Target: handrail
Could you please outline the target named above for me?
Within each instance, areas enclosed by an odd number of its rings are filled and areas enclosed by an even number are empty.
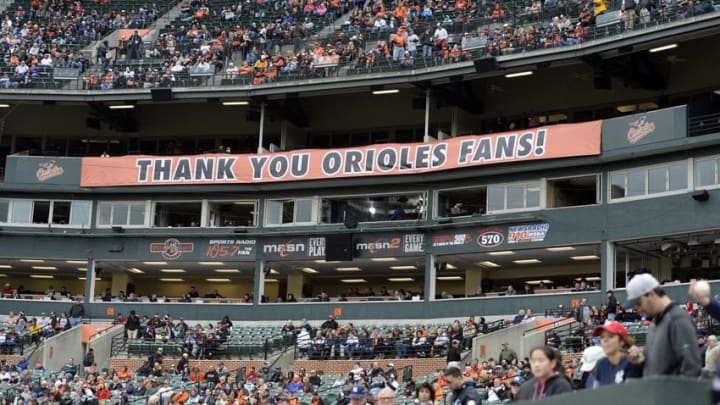
[[[523,332],[523,336],[525,336],[530,333],[538,331],[542,329],[547,329],[545,328],[553,329],[563,325],[560,323],[565,322],[569,319],[573,319],[569,317],[566,317],[559,320],[553,322],[551,327],[549,323],[544,325],[534,327]]]

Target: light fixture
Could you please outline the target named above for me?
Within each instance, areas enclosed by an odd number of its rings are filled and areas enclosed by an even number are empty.
[[[224,265],[224,262],[208,261],[202,261],[197,263],[200,265],[211,266],[220,266]]]
[[[279,273],[276,269],[272,268],[271,267],[269,274],[274,275],[280,274]]]
[[[691,239],[687,241],[687,246],[696,246],[700,245],[700,241],[697,239]]]
[[[0,274],[0,278],[6,278],[7,276],[7,274]]]
[[[518,260],[514,260],[513,263],[520,264],[532,264],[541,263],[541,261],[537,259],[522,259]]]
[[[127,270],[129,271],[136,274],[142,274],[145,272],[141,270],[141,269],[133,267],[132,267]]]
[[[386,258],[373,258],[369,259],[372,261],[379,262],[390,262],[397,261],[397,259],[393,257],[388,257]]]
[[[339,272],[350,272],[361,271],[361,268],[357,267],[338,267],[334,269]]]
[[[87,267],[79,267],[78,266],[77,271],[81,271],[83,272],[87,271]]]
[[[437,280],[442,281],[458,281],[463,280],[463,277],[461,276],[439,276],[438,275]]]
[[[108,108],[112,110],[116,110],[133,109],[135,108],[135,106],[131,104],[112,104],[114,105],[109,105]]]
[[[373,90],[372,93],[374,95],[382,95],[395,94],[399,93],[400,90],[398,89],[384,89],[382,90]]]
[[[630,105],[621,105],[616,107],[617,110],[622,113],[626,113],[633,112],[637,109],[637,105],[633,104],[628,104]]]
[[[209,282],[229,282],[232,281],[228,278],[206,278],[205,280]]]
[[[520,71],[522,72],[509,73],[504,76],[507,78],[514,78],[528,76],[533,75],[533,71]]]
[[[0,265],[0,268],[5,269],[12,269],[12,266],[10,265],[6,265],[2,264],[4,265]]]
[[[279,280],[275,278],[266,278],[264,281],[267,283],[275,283],[279,282]]]
[[[341,263],[341,261],[327,261],[324,259],[320,259],[318,260],[314,260],[315,263],[322,264],[334,264]]]
[[[548,251],[553,252],[570,251],[575,250],[575,248],[570,246],[565,246],[563,247],[550,247],[545,249]]]
[[[416,266],[412,265],[400,265],[396,266],[390,266],[389,268],[393,270],[416,270],[417,268]]]
[[[44,260],[40,259],[21,259],[18,261],[25,263],[44,263]]]
[[[158,280],[165,282],[182,282],[185,280],[181,278],[161,278]]]
[[[0,108],[9,108],[10,106],[9,104],[3,103],[4,104],[0,104]]]
[[[644,102],[638,104],[638,109],[645,111],[653,110],[659,108],[658,104],[654,102]]]
[[[651,53],[655,53],[664,51],[676,48],[678,47],[677,43],[673,43],[671,44],[670,44],[653,48],[649,49],[650,54]]]
[[[484,261],[480,262],[477,262],[476,264],[483,267],[494,268],[501,267],[501,265],[491,261]]]
[[[448,263],[445,265],[445,269],[448,270],[456,270],[457,268],[456,266],[450,263]]]
[[[343,283],[366,283],[367,281],[366,279],[360,278],[354,278],[350,279],[341,279],[340,281]]]
[[[573,260],[579,261],[588,260],[594,260],[599,259],[599,256],[595,255],[582,255],[578,256],[571,256],[570,258]]]
[[[163,269],[160,269],[160,272],[165,273],[186,273],[186,271],[185,269],[177,268],[167,268]]]
[[[142,263],[146,265],[166,265],[169,264],[165,261],[146,261]]]
[[[488,255],[495,256],[503,256],[512,255],[516,254],[512,251],[497,251],[493,252],[489,252]]]
[[[83,264],[81,265],[87,264],[87,260],[68,260],[64,262],[68,264]]]
[[[714,244],[720,244],[720,238],[714,240]],[[2,268],[1,265],[0,268]]]
[[[218,273],[240,273],[240,270],[238,269],[215,269],[214,271]]]
[[[78,280],[81,280],[84,281],[88,279],[85,277],[78,277]],[[98,277],[97,278],[96,276],[95,281],[102,281],[102,278]]]
[[[549,280],[528,280],[530,281],[526,281],[525,284],[535,285],[544,284],[553,284],[553,281]]]
[[[320,273],[319,272],[319,271],[315,269],[308,267],[304,267],[299,270],[305,273],[312,274]]]
[[[661,251],[664,252],[673,247],[673,244],[669,242],[664,242],[660,247]]]
[[[54,276],[52,275],[44,275],[36,274],[32,274],[31,273],[30,278],[41,279],[54,279]]]
[[[245,106],[249,105],[249,101],[243,100],[230,100],[226,101],[223,101],[222,104],[224,106]]]
[[[32,269],[39,270],[57,270],[57,267],[53,266],[32,266]]]
[[[415,281],[415,279],[410,277],[397,277],[393,278],[388,278],[387,281],[392,282],[411,282]]]
[[[716,89],[715,91],[714,89],[714,94],[719,95],[720,95],[720,89]]]

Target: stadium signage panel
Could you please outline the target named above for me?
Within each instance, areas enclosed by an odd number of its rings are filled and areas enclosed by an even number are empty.
[[[612,119],[604,120],[602,126],[602,145],[603,151],[607,151],[628,148],[648,144],[683,138],[687,137],[687,106],[681,106],[665,109],[645,112]]]
[[[459,252],[489,251],[500,249],[509,245],[521,245],[544,242],[550,229],[550,223],[536,223],[507,226],[495,226],[476,229],[462,229],[438,232],[428,236],[430,240],[429,244],[434,253]]]
[[[464,136],[436,142],[374,145],[363,147],[326,150],[317,149],[275,153],[235,155],[227,154],[211,154],[192,156],[130,156],[103,158],[90,157],[82,159],[81,187],[172,185],[222,184],[281,182],[357,177],[416,174],[505,163],[569,157],[598,155],[600,151],[601,121],[559,125],[518,132],[512,132],[480,136]]]
[[[386,233],[381,234],[366,234],[353,236],[354,257],[361,258],[408,256],[422,255],[425,251],[425,235],[420,233]],[[267,260],[292,260],[325,259],[325,237],[287,237],[285,238],[276,238],[265,240],[262,244],[262,256]]]

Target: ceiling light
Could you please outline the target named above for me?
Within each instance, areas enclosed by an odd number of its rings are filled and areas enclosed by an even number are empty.
[[[6,278],[7,276],[7,274],[0,274],[0,278]]]
[[[5,269],[10,269],[13,267],[10,265],[0,265],[0,268]]]
[[[646,102],[642,103],[639,103],[638,106],[639,109],[645,111],[657,109],[659,108],[659,105],[657,103],[653,102]]]
[[[142,263],[146,265],[166,265],[169,264],[165,261],[146,261]]]
[[[633,104],[629,105],[621,105],[616,107],[617,110],[622,113],[627,113],[635,111],[637,109],[637,105]]]
[[[339,272],[348,272],[361,271],[361,268],[357,267],[337,267],[335,270]]]
[[[514,255],[514,252],[512,251],[497,251],[493,252],[489,252],[488,255],[495,256],[499,256]]]
[[[362,278],[354,278],[352,279],[341,279],[340,281],[343,283],[365,283],[368,281]]]
[[[379,262],[388,262],[397,261],[397,259],[393,257],[389,257],[387,258],[373,258],[369,259],[372,261]]]
[[[594,277],[588,277],[584,279],[587,281],[596,282],[601,281],[601,278],[596,276]]]
[[[222,104],[224,106],[245,106],[249,105],[249,101],[239,100],[236,100],[232,101],[223,101]]]
[[[53,266],[32,266],[32,269],[39,270],[57,270],[57,267]]]
[[[88,279],[85,277],[78,277],[78,280],[81,280],[84,281]],[[96,276],[95,281],[102,281],[102,278],[98,277],[97,278]]]
[[[448,270],[456,270],[457,268],[456,266],[450,263],[448,263],[445,265],[445,269]]]
[[[300,271],[305,272],[303,273],[314,274],[319,273],[319,271],[309,267],[303,267],[305,268],[301,268]]]
[[[8,104],[2,103],[4,104],[0,104],[0,108],[8,108],[11,106]]]
[[[541,263],[541,261],[537,259],[523,259],[519,260],[514,260],[513,263],[520,264],[532,264]]]
[[[535,285],[544,284],[553,284],[553,281],[549,280],[529,280],[531,281],[526,281],[525,284]]]
[[[135,106],[131,104],[119,104],[115,105],[108,105],[109,109],[114,110],[133,109],[135,108]]]
[[[583,255],[579,256],[571,256],[570,258],[573,260],[579,261],[586,260],[594,260],[599,259],[599,256],[595,255]]]
[[[695,246],[700,245],[700,241],[697,239],[689,239],[687,243],[688,246]]]
[[[145,272],[140,269],[133,267],[132,267],[127,270],[133,273],[139,274],[143,274]]]
[[[575,248],[570,246],[565,246],[563,247],[550,247],[545,249],[548,251],[553,252],[570,251],[575,250]]]
[[[719,95],[720,95],[720,89],[716,89],[718,90],[714,90],[714,94]]]
[[[167,273],[185,273],[185,270],[183,269],[177,269],[174,268],[170,269],[161,269],[160,272]]]
[[[271,268],[269,274],[274,275],[276,275],[280,273],[276,270]]]
[[[442,281],[458,281],[463,280],[463,277],[461,276],[439,276],[438,275],[437,280]]]
[[[278,279],[274,278],[266,278],[264,281],[267,283],[277,283],[278,281]]]
[[[64,262],[66,263],[69,264],[87,264],[87,260],[68,260]]]
[[[21,259],[18,261],[22,262],[27,263],[44,263],[44,260],[40,259]]]
[[[218,273],[240,273],[240,270],[238,269],[215,269],[214,271]]]
[[[332,264],[341,263],[341,261],[327,261],[323,259],[318,259],[320,260],[314,260],[315,263],[322,264]]]
[[[78,267],[77,270],[78,271],[86,272],[87,271],[87,267]]]
[[[406,277],[397,277],[395,278],[388,278],[387,280],[390,282],[412,282],[416,280],[414,278]]]
[[[229,282],[232,281],[228,278],[206,278],[206,281],[211,282]]]
[[[220,266],[224,265],[224,262],[210,261],[202,261],[197,263],[200,265],[215,266]]]
[[[399,93],[400,90],[398,89],[387,89],[383,90],[376,90],[372,91],[372,94],[375,95],[380,95],[395,94]]]
[[[396,266],[390,266],[390,269],[395,270],[416,270],[417,268],[416,266],[412,265],[400,265]]]
[[[32,274],[31,273],[30,278],[41,279],[54,279],[54,276],[50,275],[44,275]]]
[[[483,261],[481,262],[477,262],[476,264],[480,266],[485,267],[494,268],[501,267],[501,265],[491,261]]]
[[[670,44],[653,48],[649,49],[649,52],[652,53],[660,52],[676,48],[678,47],[677,43],[672,43],[674,44]]]
[[[182,282],[185,280],[181,278],[161,278],[158,280],[165,282]]]
[[[528,76],[533,75],[533,71],[520,71],[522,72],[510,73],[505,75],[506,78],[514,78]]]

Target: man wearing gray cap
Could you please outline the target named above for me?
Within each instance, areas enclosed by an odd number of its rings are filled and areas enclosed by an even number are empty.
[[[626,288],[627,299],[623,304],[623,308],[629,309],[633,308],[646,314],[653,319],[648,331],[646,345],[643,351],[636,346],[630,348],[628,358],[632,363],[643,366],[643,376],[666,375],[681,375],[691,377],[700,376],[701,366],[700,354],[696,342],[696,328],[690,316],[671,299],[652,275],[648,274],[639,274],[632,278]]]

